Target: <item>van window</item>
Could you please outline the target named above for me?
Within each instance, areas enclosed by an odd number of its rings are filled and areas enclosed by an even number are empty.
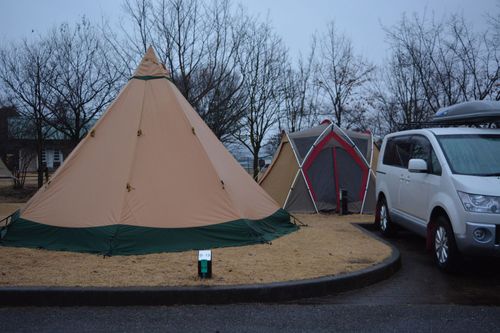
[[[411,158],[414,159],[422,159],[426,161],[428,165],[429,164],[431,147],[430,143],[425,137],[421,136],[413,136],[412,139],[413,145],[412,150],[412,154]]]
[[[421,159],[425,160],[428,166],[428,172],[432,174],[441,175],[442,170],[436,155],[432,148],[431,144],[427,138],[423,136],[413,136],[411,141],[413,142],[412,153],[411,159]]]
[[[396,153],[399,160],[399,166],[404,167],[402,168],[407,168],[411,153],[411,143],[409,139],[409,137],[400,137],[395,140],[396,149]]]
[[[435,150],[431,150],[431,162],[430,164],[431,168],[430,173],[441,176],[440,175],[442,174],[442,169],[440,164],[434,151]]]
[[[396,156],[394,140],[393,138],[387,140],[384,154],[383,159],[383,164],[390,165],[399,165],[399,163]]]
[[[450,167],[453,173],[465,175],[484,176],[500,176],[500,135],[492,134],[462,134],[460,135],[442,135],[436,136],[439,142]]]
[[[409,136],[403,136],[399,137],[393,138],[387,140],[383,161],[383,164],[390,165],[398,167],[407,168],[410,157],[411,151],[411,144]]]

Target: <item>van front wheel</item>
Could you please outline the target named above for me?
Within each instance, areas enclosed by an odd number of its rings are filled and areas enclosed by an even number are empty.
[[[394,224],[392,222],[389,214],[389,210],[386,202],[384,198],[380,198],[377,209],[377,215],[378,213],[377,219],[379,222],[379,229],[383,236],[390,237],[395,235],[396,233],[396,228]]]
[[[434,242],[433,251],[434,249],[434,258],[439,268],[447,272],[455,272],[458,267],[458,263],[461,257],[456,245],[453,230],[447,218],[443,216],[439,216],[436,221],[433,238]]]

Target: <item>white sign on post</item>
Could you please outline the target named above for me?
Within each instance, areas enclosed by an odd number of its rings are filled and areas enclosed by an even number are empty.
[[[199,252],[198,259],[199,261],[204,260],[211,261],[211,250],[200,250]]]

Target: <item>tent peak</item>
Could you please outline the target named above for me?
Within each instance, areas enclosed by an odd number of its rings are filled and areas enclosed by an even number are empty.
[[[135,72],[133,76],[135,78],[143,78],[141,79],[147,78],[166,77],[170,77],[170,73],[165,67],[158,59],[154,50],[152,46],[149,46],[145,54]]]

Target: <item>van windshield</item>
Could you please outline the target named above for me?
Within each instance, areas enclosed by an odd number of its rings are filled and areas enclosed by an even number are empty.
[[[486,176],[500,176],[500,134],[475,135],[439,135],[437,138],[453,173],[465,175]]]

